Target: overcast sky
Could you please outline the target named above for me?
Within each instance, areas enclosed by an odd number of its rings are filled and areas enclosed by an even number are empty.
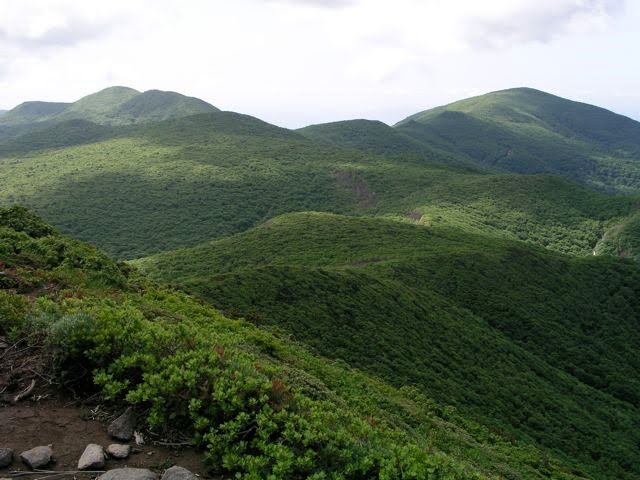
[[[412,113],[469,96],[509,87],[530,86],[569,98],[596,104],[640,120],[640,1],[634,0],[185,0],[0,0],[0,109],[8,109],[25,100],[72,101],[111,85],[125,85],[141,90],[156,89],[171,90],[204,99],[222,109],[247,113],[281,126],[298,127],[314,123],[353,118],[371,118],[393,123]]]

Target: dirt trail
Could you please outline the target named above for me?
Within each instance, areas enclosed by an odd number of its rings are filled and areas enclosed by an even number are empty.
[[[23,451],[39,445],[52,444],[56,463],[51,466],[50,470],[75,470],[79,459],[87,444],[96,443],[106,448],[109,444],[120,443],[107,436],[105,424],[95,420],[84,420],[92,415],[89,407],[65,406],[64,400],[46,400],[38,402],[26,400],[16,405],[0,406],[0,447],[7,447],[13,449],[16,457]],[[155,445],[151,442],[146,442],[150,444],[138,446],[132,443],[132,447],[138,451],[125,460],[108,459],[105,469],[128,467],[142,467],[151,469],[161,474],[163,470],[174,464],[184,467],[203,478],[210,478],[202,461],[202,454],[191,448],[177,448]],[[9,477],[11,471],[21,470],[28,471],[19,458],[15,458],[13,464],[0,470],[0,478]],[[23,476],[19,480],[26,480],[39,477]]]

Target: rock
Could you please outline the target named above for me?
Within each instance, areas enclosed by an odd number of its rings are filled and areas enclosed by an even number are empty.
[[[97,470],[103,468],[105,464],[105,454],[102,446],[95,444],[89,444],[85,449],[81,457],[78,462],[78,470]]]
[[[134,431],[134,439],[136,444],[139,445],[143,445],[145,444],[144,437],[140,432]]]
[[[53,452],[51,446],[39,446],[26,451],[21,453],[20,457],[24,463],[28,466],[33,469],[41,468],[47,465],[52,461],[53,457]]]
[[[107,447],[107,453],[112,457],[118,459],[124,459],[129,456],[132,448],[128,445],[112,444]]]
[[[98,477],[98,480],[158,480],[158,475],[148,469],[134,468],[120,468],[110,470]]]
[[[162,480],[197,480],[197,476],[190,471],[182,467],[178,466],[173,466],[165,471],[161,479]]]
[[[136,416],[130,406],[122,415],[117,418],[108,426],[107,431],[110,436],[117,439],[126,441],[130,440],[133,435],[136,424]]]
[[[3,468],[9,466],[13,461],[13,450],[12,450],[8,448],[0,448],[0,468]]]

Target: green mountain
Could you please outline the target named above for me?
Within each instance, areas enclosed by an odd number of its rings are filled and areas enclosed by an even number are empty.
[[[178,422],[204,448],[217,473],[245,478],[308,478],[330,478],[339,471],[347,478],[573,478],[634,479],[640,477],[640,375],[638,322],[640,318],[640,196],[611,194],[637,192],[638,123],[607,111],[526,88],[497,92],[418,114],[393,127],[364,120],[331,123],[292,131],[172,93],[114,87],[69,104],[26,103],[0,117],[0,205],[27,205],[64,233],[93,244],[120,259],[144,258],[131,262],[156,280],[188,292],[179,294],[154,284],[128,264],[118,264],[90,246],[66,239],[23,209],[0,209],[0,330],[5,333],[36,331],[63,355],[58,375],[80,363],[91,366],[94,384],[108,397],[141,405],[154,429]]]
[[[136,125],[102,126],[81,119],[58,122],[31,133],[0,142],[0,173],[4,180],[0,203],[29,205],[64,232],[93,243],[120,258],[132,258],[199,243],[246,230],[280,214],[295,211],[328,211],[337,213],[391,217],[407,222],[459,227],[469,231],[528,241],[562,252],[589,256],[606,231],[620,224],[637,211],[640,201],[637,197],[615,197],[594,193],[570,182],[546,176],[497,175],[452,165],[437,151],[430,155],[365,153],[268,124],[252,117],[228,112],[217,112]],[[390,127],[373,123],[375,129],[396,134]]]
[[[486,94],[415,114],[395,125],[397,130],[423,143],[455,153],[497,170],[521,173],[551,173],[575,180],[596,189],[628,193],[637,192],[640,185],[640,123],[598,107],[568,100],[529,88],[517,88]]]
[[[323,124],[313,125],[297,130],[298,132],[311,139],[328,142],[338,146],[360,150],[372,154],[384,155],[388,157],[406,157],[411,156],[454,166],[466,167],[475,170],[487,170],[475,162],[469,161],[459,156],[423,143],[379,121],[363,120],[349,120]]]
[[[23,208],[0,209],[0,335],[10,334],[15,340],[29,338],[32,355],[40,354],[45,369],[59,384],[86,392],[101,392],[108,406],[114,402],[131,404],[146,418],[147,427],[158,433],[177,429],[201,449],[215,478],[362,478],[459,480],[540,479],[578,480],[585,474],[564,459],[488,429],[411,387],[396,388],[345,364],[320,357],[286,337],[228,317],[186,295],[158,287],[123,264],[117,264],[92,247],[59,235],[54,229]],[[13,392],[19,385],[1,385],[4,391]],[[14,384],[21,379],[16,371]]]
[[[398,386],[412,385],[440,402],[451,403],[463,413],[496,431],[576,461],[575,466],[595,478],[638,478],[640,403],[639,322],[640,318],[640,266],[611,258],[564,256],[517,242],[464,233],[460,229],[427,227],[388,220],[307,213],[278,217],[253,230],[193,248],[165,253],[133,262],[158,280],[181,286],[231,315],[247,318],[259,325],[272,325],[323,355],[342,360]]]
[[[217,108],[199,99],[182,95],[177,93],[152,90],[141,93],[128,87],[111,87],[85,97],[73,103],[26,102],[5,113],[0,119],[0,139],[13,137],[49,126],[56,122],[71,120],[85,120],[104,125],[123,125],[163,120],[203,113],[216,112]]]

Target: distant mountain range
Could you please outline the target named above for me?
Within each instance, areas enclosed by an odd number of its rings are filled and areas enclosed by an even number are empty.
[[[520,173],[544,173],[564,176],[595,189],[613,192],[636,193],[640,187],[640,123],[631,119],[594,106],[568,100],[529,88],[517,88],[486,94],[415,114],[401,121],[392,128],[378,122],[358,120],[311,126],[301,130],[305,135],[370,152],[420,155],[427,151],[448,153],[454,164],[463,162],[496,171]]]

